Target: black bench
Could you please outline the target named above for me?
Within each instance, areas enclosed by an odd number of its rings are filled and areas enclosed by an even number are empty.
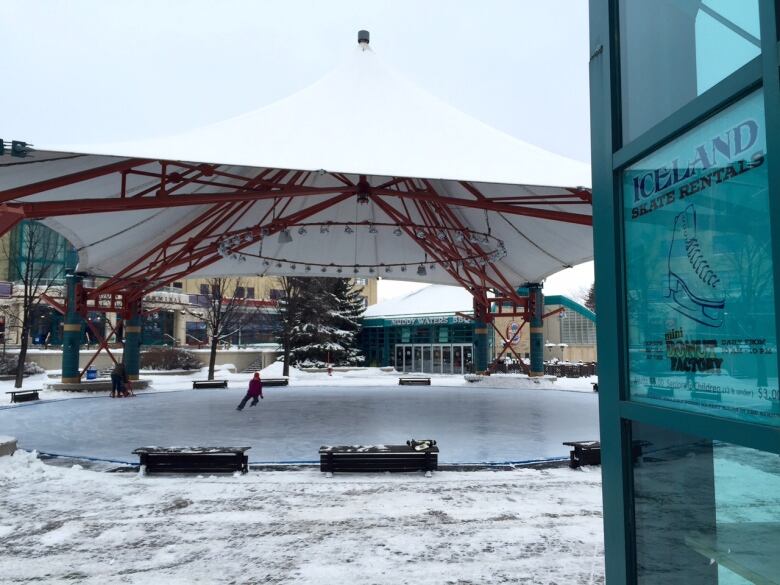
[[[600,441],[580,441],[578,442],[563,442],[564,445],[574,447],[570,454],[570,460],[569,467],[576,468],[582,465],[601,465],[600,445]],[[632,446],[632,458],[635,462],[643,453],[643,447],[650,445],[650,442],[641,440],[634,440]]]
[[[35,389],[31,390],[21,390],[9,391],[5,394],[11,394],[11,403],[16,403],[39,400],[39,389]]]
[[[192,381],[193,389],[216,388],[228,388],[228,380],[201,380],[199,381]]]
[[[431,377],[399,377],[399,385],[431,385]]]
[[[583,465],[600,465],[601,461],[600,454],[600,441],[581,441],[577,442],[564,442],[563,445],[574,447],[570,452],[570,461],[569,466],[573,469]]]
[[[263,387],[286,386],[290,383],[288,378],[262,378],[262,383]]]
[[[252,447],[144,447],[133,450],[133,454],[139,454],[142,473],[168,472],[172,473],[207,472],[232,472],[239,471],[245,474],[248,470],[248,457],[244,452]]]
[[[405,472],[420,471],[431,472],[437,470],[439,450],[435,444],[426,449],[418,450],[409,445],[322,446],[319,451],[321,472],[329,473],[340,472]]]

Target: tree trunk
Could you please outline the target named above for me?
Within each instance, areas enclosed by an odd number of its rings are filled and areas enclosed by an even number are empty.
[[[214,376],[216,356],[217,352],[218,340],[218,336],[212,336],[211,341],[208,374],[208,380],[214,380]]]
[[[29,320],[26,316],[23,320],[21,331],[20,349],[15,380],[15,388],[22,388],[24,369],[26,359],[26,355],[28,347],[29,327]]]
[[[290,344],[289,339],[285,339],[283,346],[283,376],[289,376],[290,349]]]

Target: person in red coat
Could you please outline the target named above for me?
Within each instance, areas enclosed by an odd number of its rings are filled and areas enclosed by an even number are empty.
[[[249,386],[246,394],[241,401],[237,408],[238,411],[242,411],[250,397],[252,400],[250,406],[255,406],[258,402],[258,398],[263,400],[262,388],[262,384],[259,373],[255,372],[253,379],[249,381]]]

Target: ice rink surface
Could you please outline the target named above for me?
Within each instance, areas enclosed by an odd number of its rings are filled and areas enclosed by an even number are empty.
[[[318,387],[314,386],[266,388],[259,406],[239,412],[234,409],[245,392],[238,389],[145,393],[132,398],[113,399],[103,396],[37,402],[0,409],[0,432],[17,437],[20,448],[70,456],[137,462],[133,448],[152,445],[165,446],[207,445],[212,446],[250,446],[250,463],[316,461],[320,445],[361,444],[398,444],[412,438],[432,438],[438,440],[441,463],[461,463],[523,461],[568,456],[569,449],[561,442],[598,439],[598,394],[543,389],[492,388],[468,385],[419,387],[380,386],[374,387]]]

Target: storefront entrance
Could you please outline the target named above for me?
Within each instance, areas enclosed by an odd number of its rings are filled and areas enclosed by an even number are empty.
[[[473,358],[473,346],[469,344],[396,344],[395,349],[395,365],[398,370],[404,372],[438,373],[445,374],[461,374],[468,373],[472,370]]]

